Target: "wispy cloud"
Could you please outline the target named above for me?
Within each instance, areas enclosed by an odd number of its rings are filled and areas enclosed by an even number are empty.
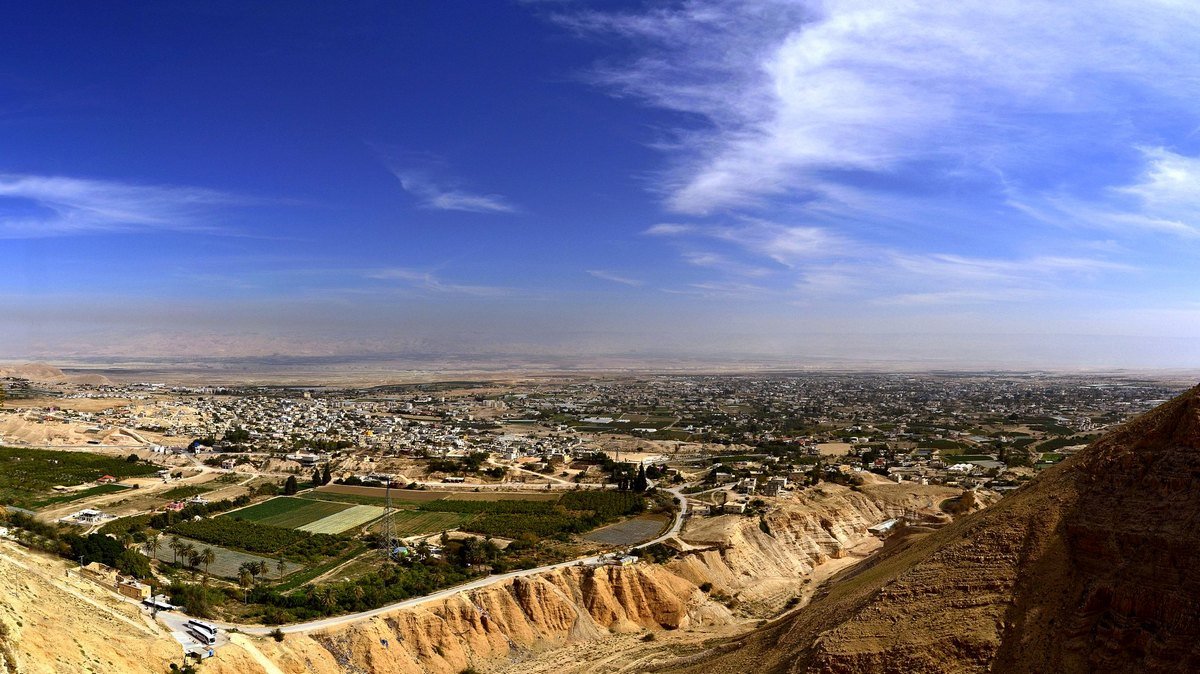
[[[712,281],[688,284],[682,287],[664,288],[663,292],[679,295],[687,295],[710,299],[760,299],[772,293],[771,289],[758,285],[740,282]]]
[[[217,191],[194,187],[156,186],[66,177],[0,174],[0,238],[32,238],[105,233],[124,233],[158,231],[224,232],[218,218],[220,208],[248,201]]]
[[[643,231],[644,235],[677,238],[683,237],[704,238],[726,242],[744,250],[770,259],[784,266],[793,266],[799,261],[817,259],[837,254],[852,245],[845,237],[820,227],[784,225],[759,219],[744,218],[738,225],[701,225],[657,224]],[[718,257],[711,255],[692,258],[691,263],[715,262]]]
[[[508,199],[501,195],[476,193],[444,186],[418,171],[396,171],[395,175],[399,180],[403,189],[419,199],[422,207],[437,210],[461,211],[479,213],[512,213],[519,210]]]
[[[595,278],[620,284],[633,287],[639,287],[644,285],[644,281],[619,274],[603,270],[587,270],[588,274]]]
[[[1041,194],[1015,193],[1010,189],[1006,205],[1041,222],[1068,229],[1100,229],[1129,238],[1150,234],[1160,234],[1192,239],[1200,238],[1200,157],[1185,156],[1160,147],[1144,147],[1139,149],[1143,162],[1138,176],[1131,182],[1112,186],[1092,198],[1085,199],[1056,192]]]
[[[670,209],[696,214],[763,204],[762,199],[781,197],[798,203],[860,172],[886,174],[911,167],[943,176],[977,174],[974,164],[1029,165],[1076,142],[1118,144],[1135,137],[1128,122],[1187,108],[1200,90],[1192,74],[1200,65],[1193,39],[1200,27],[1200,5],[1168,1],[1103,0],[1085,4],[976,0],[946,4],[905,0],[883,3],[854,0],[770,0],[749,4],[732,0],[692,0],[637,12],[563,11],[557,21],[580,34],[626,38],[629,57],[623,62],[607,62],[592,71],[594,81],[616,94],[641,100],[654,107],[688,113],[703,124],[678,128],[672,141],[660,144],[675,159],[663,182]],[[1105,117],[1098,110],[1122,111]]]
[[[682,252],[682,257],[685,262],[694,266],[712,269],[728,274],[750,277],[763,277],[770,274],[771,270],[758,266],[741,263],[731,259],[725,255],[709,251],[690,250]]]
[[[505,287],[467,284],[446,282],[431,272],[422,270],[403,268],[390,268],[371,272],[366,276],[371,279],[382,281],[400,282],[407,286],[436,293],[466,295],[482,297],[493,297],[513,294],[513,289]]]

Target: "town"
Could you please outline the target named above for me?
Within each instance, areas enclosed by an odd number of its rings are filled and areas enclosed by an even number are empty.
[[[186,651],[203,658],[225,642],[221,626],[281,635],[333,616],[362,614],[511,574],[535,573],[567,563],[604,566],[651,563],[702,548],[681,533],[705,517],[762,517],[779,505],[835,485],[851,490],[895,488],[909,500],[860,531],[882,540],[907,523],[938,527],[959,514],[988,506],[1085,446],[1102,432],[1178,393],[1180,383],[1124,377],[961,373],[913,374],[781,373],[774,374],[548,377],[367,387],[275,386],[193,387],[146,383],[45,383],[9,376],[0,421],[0,501],[8,507],[3,537],[79,562],[79,577],[143,605],[169,623]]]

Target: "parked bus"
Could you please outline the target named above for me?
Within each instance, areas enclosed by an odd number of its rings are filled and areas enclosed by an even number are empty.
[[[191,619],[186,624],[186,628],[188,632],[202,643],[208,645],[212,645],[216,644],[217,627],[211,624],[199,620]]]

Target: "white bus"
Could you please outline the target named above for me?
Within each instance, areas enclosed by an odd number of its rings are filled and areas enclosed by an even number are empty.
[[[186,628],[189,633],[203,644],[212,645],[216,644],[217,627],[209,623],[193,619],[186,622]]]

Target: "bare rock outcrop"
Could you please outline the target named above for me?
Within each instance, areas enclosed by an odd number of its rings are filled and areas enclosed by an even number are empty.
[[[796,615],[753,634],[703,667],[681,668],[708,674],[743,671],[848,673],[871,672],[1200,672],[1200,578],[1193,573],[1200,561],[1200,535],[1194,525],[1200,518],[1200,389],[1195,389],[1109,434],[1007,499],[935,532],[896,540],[884,553],[833,583],[826,595]]]

